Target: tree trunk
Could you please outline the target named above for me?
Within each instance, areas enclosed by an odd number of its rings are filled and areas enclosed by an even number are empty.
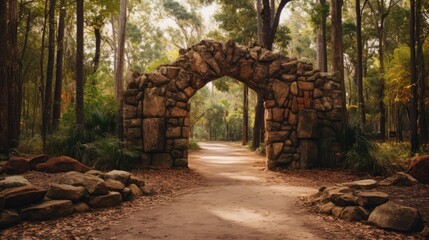
[[[21,89],[22,89],[23,82],[24,76],[24,70],[23,61],[27,47],[28,43],[28,36],[31,29],[31,11],[27,10],[28,15],[27,17],[24,37],[23,46],[20,54],[19,55],[18,63],[19,67],[19,77],[18,81],[19,85],[19,89]],[[28,126],[27,121],[29,116],[28,113],[29,106],[30,102],[28,101],[26,105],[26,109],[23,111],[27,110],[26,113],[24,120],[25,118],[25,129],[27,135]],[[24,98],[23,94],[20,95],[22,96],[18,96],[18,103],[19,111],[17,112],[21,112],[22,104],[22,99]],[[27,96],[30,96],[29,92],[29,88],[28,86]],[[26,91],[22,90],[21,91],[21,93],[26,93],[24,92]],[[30,64],[30,62],[27,66],[27,70]],[[25,104],[24,103],[24,108],[25,108]]]
[[[359,117],[359,121],[361,125],[362,126],[366,125],[365,107],[363,93],[363,73],[362,64],[363,60],[362,47],[362,33],[361,20],[362,14],[361,16],[360,0],[356,0],[355,4],[356,4],[356,25],[357,47],[357,57],[356,74],[358,90],[358,105]]]
[[[124,67],[125,45],[126,28],[127,14],[127,0],[120,0],[120,19],[119,23],[118,56],[116,71],[115,76],[115,96],[119,101],[120,105],[118,111],[119,115],[118,128],[118,134],[121,141],[123,137],[122,127],[123,113],[122,115],[123,97],[123,77]]]
[[[323,72],[327,72],[327,53],[326,32],[326,20],[327,18],[325,9],[326,7],[326,0],[319,0],[321,7],[322,11],[320,20],[320,24],[317,30],[317,54],[318,68]]]
[[[331,28],[331,58],[332,68],[333,72],[338,72],[340,77],[340,81],[342,94],[342,107],[343,117],[342,122],[344,126],[347,122],[346,99],[345,89],[344,74],[343,52],[342,29],[342,6],[343,0],[331,0],[331,23],[332,21]]]
[[[384,101],[384,92],[385,90],[384,73],[385,72],[384,67],[383,43],[384,35],[384,27],[380,27],[379,40],[379,47],[378,51],[380,64],[379,70],[380,70],[379,82],[378,97],[378,102],[380,114],[379,124],[380,126],[380,137],[384,142],[386,135],[386,111]]]
[[[77,0],[76,3],[77,4],[76,15],[77,22],[76,33],[77,50],[76,55],[76,107],[75,105],[76,111],[76,125],[83,125],[84,123],[84,67],[83,63],[84,57],[84,25],[84,0]]]
[[[57,45],[57,51],[56,72],[55,89],[54,93],[53,114],[53,129],[58,129],[60,119],[61,115],[61,99],[62,89],[63,67],[63,56],[64,48],[63,50],[64,45],[63,40],[64,42],[65,19],[67,11],[64,5],[64,0],[61,0],[60,5],[61,10],[60,11],[58,28]]]
[[[8,98],[8,73],[7,58],[8,54],[7,37],[7,1],[0,1],[0,29],[3,29],[0,32],[0,48],[3,52],[0,55],[0,154],[8,154],[9,150],[9,116],[8,105],[9,107]]]
[[[101,37],[101,25],[98,21],[98,17],[93,27],[94,28],[95,44],[95,52],[93,60],[93,73],[96,73],[98,69],[100,58]]]
[[[243,115],[242,134],[242,145],[247,145],[248,139],[248,88],[245,84],[243,87]]]
[[[425,62],[423,50],[423,45],[424,41],[423,30],[421,26],[424,21],[424,17],[422,14],[422,7],[421,0],[416,0],[416,30],[417,50],[416,57],[418,68],[417,74],[418,80],[418,88],[419,102],[418,107],[419,105],[418,114],[418,127],[420,138],[420,144],[428,144],[428,131],[427,127],[425,102],[426,96],[426,87],[427,89],[425,78],[426,74],[425,70]]]
[[[411,139],[410,137],[411,145],[411,152],[416,153],[419,149],[418,136],[417,127],[417,123],[418,97],[417,86],[416,63],[416,57],[415,48],[416,44],[415,37],[415,0],[410,0],[410,80],[411,88],[410,111],[410,117]]]
[[[17,32],[18,28],[17,15],[17,0],[9,0],[8,11],[8,27],[7,32],[8,36],[7,39],[9,51],[7,56],[8,60],[8,88],[9,101],[8,99],[9,107],[9,146],[13,148],[18,147],[20,131],[21,115],[21,111],[20,100],[22,96],[22,92],[21,85],[19,82],[19,78],[18,51],[18,36]]]
[[[50,0],[49,7],[49,14],[48,25],[49,30],[48,39],[48,55],[47,70],[45,88],[44,105],[43,109],[42,122],[42,129],[43,149],[46,150],[46,139],[47,133],[51,133],[51,121],[50,123],[51,118],[52,100],[52,86],[54,69],[55,47],[55,10],[56,0]]]

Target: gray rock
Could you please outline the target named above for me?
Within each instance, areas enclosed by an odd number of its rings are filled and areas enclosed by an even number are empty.
[[[357,203],[361,206],[368,208],[372,208],[380,205],[389,201],[389,197],[388,194],[381,192],[373,192],[363,191],[357,193]]]
[[[91,196],[92,195],[103,195],[108,194],[109,190],[108,190],[107,186],[103,180],[95,176],[76,172],[69,172],[62,177],[59,182],[61,184],[66,184],[76,186],[81,186],[85,188]]]
[[[341,212],[339,216],[342,219],[350,221],[365,221],[367,220],[369,215],[369,211],[364,208],[360,206],[346,206]]]
[[[116,192],[110,192],[110,193],[106,195],[96,196],[90,196],[88,201],[87,203],[90,207],[95,208],[104,208],[117,206],[121,204],[122,202],[122,198],[120,193]]]
[[[373,179],[366,179],[362,180],[356,181],[344,183],[340,184],[343,186],[351,187],[350,188],[358,190],[363,189],[372,189],[376,187],[377,185],[377,181]]]
[[[121,192],[125,187],[125,186],[122,182],[115,180],[111,179],[107,179],[105,182],[109,190],[112,191]]]
[[[403,172],[398,172],[398,173],[379,182],[378,185],[385,186],[392,186],[390,185],[399,186],[411,186],[419,183],[418,182],[413,176]]]
[[[117,170],[113,170],[111,171],[106,173],[105,175],[105,179],[111,179],[122,182],[125,185],[127,185],[129,180],[131,176],[131,173],[125,171]]]
[[[15,176],[11,176],[7,177],[3,180],[0,181],[0,191],[1,191],[7,188],[11,188],[24,186],[28,186],[32,185],[27,179],[22,176],[17,175]]]
[[[389,202],[375,208],[369,217],[368,221],[372,224],[378,227],[385,229],[397,230],[401,231],[410,232],[420,231],[423,226],[421,215],[417,209],[410,207],[402,206]]]
[[[46,195],[48,197],[52,199],[61,199],[65,200],[78,201],[82,199],[86,194],[86,190],[84,187],[80,186],[75,186],[63,184],[51,184]]]
[[[89,206],[85,203],[84,202],[80,202],[73,205],[73,212],[78,213],[86,212],[90,210]]]
[[[21,215],[23,219],[32,221],[45,220],[53,219],[66,216],[73,212],[73,203],[69,200],[48,200],[36,205],[21,210]]]
[[[131,184],[127,187],[130,189],[129,200],[133,200],[137,199],[142,196],[142,193],[138,186],[134,184]]]
[[[5,228],[10,227],[17,224],[21,221],[21,218],[19,214],[14,210],[8,209],[6,209],[0,212],[0,229],[4,229]]]

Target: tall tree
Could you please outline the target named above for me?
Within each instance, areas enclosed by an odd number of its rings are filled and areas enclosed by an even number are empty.
[[[411,136],[410,140],[411,144],[411,153],[415,153],[419,150],[418,135],[417,123],[418,113],[418,93],[417,86],[418,80],[417,82],[416,65],[416,53],[415,46],[416,48],[415,33],[415,2],[414,0],[410,0],[410,80],[411,88],[410,111],[410,120]]]
[[[366,125],[365,106],[363,94],[363,61],[362,38],[362,12],[361,7],[360,0],[356,0],[355,2],[356,20],[356,30],[357,52],[357,57],[356,62],[357,60],[356,69],[356,78],[358,89],[358,101],[359,121],[362,126]],[[366,0],[365,1],[364,6],[366,2]]]
[[[76,125],[84,125],[84,77],[85,79],[84,72],[84,66],[83,62],[84,58],[84,15],[84,0],[76,0],[77,7],[76,10],[76,19],[77,23],[76,32],[76,41],[77,45],[76,50],[76,107],[75,105],[76,113]]]
[[[275,1],[265,0],[257,0],[257,9],[261,9],[261,11],[258,11],[258,27],[262,27],[262,33],[258,36],[263,38],[258,39],[260,45],[267,49],[272,50],[275,37],[276,33],[278,29],[280,18],[282,11],[288,2],[292,0],[281,0],[277,6]],[[255,110],[255,119],[253,133],[253,148],[258,148],[260,144],[264,129],[264,111],[263,100],[259,96]]]
[[[7,45],[7,1],[0,1],[0,29],[3,29],[0,32],[0,48],[3,52],[0,55],[0,154],[7,154],[9,151],[9,119],[8,102],[9,98],[8,89],[8,64],[7,57],[9,56],[8,51],[9,49]]]
[[[343,120],[343,124],[346,124],[347,119],[346,100],[344,74],[344,69],[343,46],[343,40],[342,36],[343,32],[342,27],[342,10],[343,0],[331,0],[331,4],[330,8],[331,12],[331,56],[332,70],[339,73],[340,79],[341,88],[343,99],[342,104]]]
[[[127,0],[121,0],[120,3],[119,31],[118,36],[118,50],[117,63],[115,75],[115,97],[119,100],[120,104],[118,111],[120,119],[119,122],[120,128],[119,126],[119,131],[121,131],[122,127],[122,121],[123,91],[123,81],[124,63],[125,49],[125,45],[127,14]],[[122,138],[122,132],[119,133],[119,137]]]
[[[426,100],[426,92],[427,88],[425,79],[426,75],[425,62],[423,48],[425,34],[423,30],[423,26],[425,22],[424,16],[422,12],[422,4],[421,0],[416,0],[415,25],[416,41],[417,47],[416,58],[418,69],[417,68],[418,86],[418,131],[420,136],[419,143],[422,144],[428,144],[428,135],[426,109],[425,98]]]
[[[58,128],[61,115],[61,98],[62,90],[63,66],[64,44],[65,19],[67,12],[67,10],[64,4],[65,0],[60,0],[60,11],[58,27],[57,44],[56,68],[55,91],[54,91],[53,114],[53,130]]]
[[[326,72],[327,72],[327,39],[326,41],[327,28],[326,24],[327,18],[327,8],[326,0],[319,0],[320,8],[320,14],[317,14],[320,16],[319,25],[317,29],[317,57],[318,67],[321,71]]]
[[[47,133],[51,131],[51,123],[52,97],[52,86],[54,70],[55,52],[55,16],[56,0],[49,0],[49,12],[48,27],[49,31],[48,36],[48,58],[46,79],[45,86],[45,92],[43,104],[42,125],[42,129],[43,147],[45,150],[46,144],[46,137]]]
[[[385,22],[386,18],[389,14],[393,6],[395,6],[400,0],[389,0],[388,6],[385,6],[385,0],[376,0],[374,5],[373,1],[369,0],[367,5],[371,8],[373,24],[375,27],[377,32],[378,40],[378,47],[379,69],[379,77],[378,98],[378,102],[380,114],[379,122],[380,130],[380,137],[383,141],[386,136],[386,110],[384,101],[385,89],[385,82],[384,75],[385,71],[384,56],[385,29]]]

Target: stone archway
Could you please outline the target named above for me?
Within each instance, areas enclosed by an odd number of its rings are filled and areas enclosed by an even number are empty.
[[[224,76],[228,76],[242,82],[257,92],[264,100],[266,129],[265,134],[267,168],[281,167],[308,168],[318,165],[318,140],[321,136],[321,130],[333,128],[337,122],[341,122],[342,104],[340,85],[335,75],[321,72],[311,65],[256,46],[244,47],[232,41],[224,42],[205,40],[186,50],[181,49],[179,58],[173,63],[159,66],[157,70],[151,73],[143,74],[131,73],[127,75],[127,89],[124,93],[124,133],[126,144],[139,147],[142,151],[142,164],[158,167],[188,166],[189,115],[190,107],[188,100],[201,88],[209,82]]]

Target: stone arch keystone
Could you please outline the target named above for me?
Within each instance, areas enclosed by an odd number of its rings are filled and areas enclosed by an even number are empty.
[[[126,77],[127,88],[124,94],[124,135],[126,144],[138,147],[143,153],[141,157],[142,164],[157,167],[182,167],[188,165],[189,119],[190,106],[188,101],[195,93],[209,82],[224,76],[228,76],[242,82],[255,91],[264,100],[265,116],[265,127],[266,164],[269,169],[277,167],[308,168],[321,164],[318,159],[318,141],[325,133],[330,131],[341,121],[342,107],[342,95],[337,75],[321,72],[308,63],[270,51],[259,46],[242,46],[232,41],[224,42],[204,40],[188,49],[181,49],[178,59],[171,64],[161,65],[153,73],[128,73]]]

